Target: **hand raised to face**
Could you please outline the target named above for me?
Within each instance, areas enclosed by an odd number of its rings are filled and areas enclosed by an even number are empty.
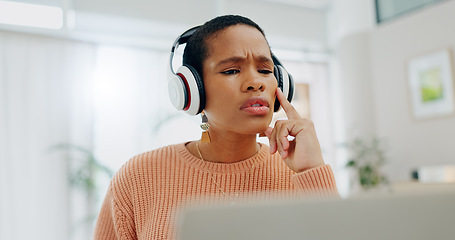
[[[277,97],[287,116],[288,120],[278,120],[273,127],[269,127],[265,132],[266,136],[269,138],[271,155],[278,151],[281,156],[290,169],[296,172],[302,172],[309,169],[320,166],[325,165],[322,155],[320,146],[312,120],[302,118],[295,109],[285,97],[281,90],[278,87],[276,91]],[[295,137],[290,141],[287,136]]]

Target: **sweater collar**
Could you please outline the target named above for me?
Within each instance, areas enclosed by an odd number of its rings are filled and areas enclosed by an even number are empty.
[[[269,150],[268,146],[260,143],[260,150],[253,156],[244,160],[238,162],[232,163],[220,163],[205,161],[191,154],[186,147],[187,142],[185,143],[177,144],[176,147],[178,152],[183,160],[192,167],[201,170],[207,170],[213,173],[227,173],[244,172],[249,171],[254,167],[255,168],[262,164],[266,158],[270,158]]]

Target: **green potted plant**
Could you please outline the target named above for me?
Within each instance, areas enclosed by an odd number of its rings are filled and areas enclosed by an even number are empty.
[[[113,171],[106,166],[100,163],[100,161],[95,158],[93,152],[83,147],[77,145],[67,144],[60,144],[53,147],[53,149],[58,150],[63,150],[72,152],[72,154],[68,154],[67,160],[68,160],[70,166],[69,169],[69,182],[70,186],[81,190],[86,193],[88,198],[94,197],[98,186],[97,179],[97,175],[103,174],[110,179],[113,175]]]
[[[380,169],[386,163],[385,152],[382,145],[380,140],[374,136],[370,139],[360,138],[358,137],[353,140],[347,144],[348,149],[350,157],[346,165],[347,169],[348,168],[354,169],[357,175],[358,182],[363,190],[368,190],[379,186],[382,184],[387,184],[388,182],[387,178]]]
[[[88,236],[91,235],[91,230],[93,223],[97,216],[97,205],[99,198],[100,178],[106,178],[111,179],[113,176],[113,171],[108,167],[104,165],[97,159],[92,151],[84,147],[72,144],[59,144],[54,146],[49,150],[54,151],[58,151],[64,154],[63,159],[68,162],[68,183],[71,189],[74,190],[76,195],[80,194],[85,195],[85,201],[86,209],[81,220],[75,220],[72,224],[71,234],[88,229],[84,234]]]

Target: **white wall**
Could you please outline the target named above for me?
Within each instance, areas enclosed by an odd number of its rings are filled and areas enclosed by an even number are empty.
[[[368,31],[374,28],[374,14],[373,1],[355,0],[335,0],[332,4],[327,13],[327,46],[332,52],[332,57],[330,61],[330,80],[333,132],[333,137],[335,149],[334,154],[335,156],[337,185],[341,195],[346,196],[351,192],[353,183],[355,184],[345,166],[349,156],[345,145],[351,138],[359,136],[372,135],[375,131],[375,122],[372,98],[370,62],[365,60],[369,58],[369,51],[370,47]]]
[[[375,131],[375,113],[372,107],[373,103],[372,95],[373,91],[371,87],[372,83],[370,75],[371,73],[370,63],[368,60],[370,57],[370,35],[365,32],[351,35],[343,39],[339,44],[334,54],[337,62],[333,63],[338,65],[339,70],[338,74],[343,77],[341,81],[337,86],[337,90],[340,95],[340,101],[339,106],[341,112],[340,115],[344,119],[346,135],[348,138],[355,134],[373,134]]]
[[[385,23],[371,29],[357,29],[360,31],[352,31],[334,44],[334,67],[336,76],[331,80],[335,90],[334,95],[339,102],[334,106],[335,117],[334,122],[341,122],[337,128],[335,134],[344,133],[344,138],[355,134],[353,130],[363,134],[373,133],[385,140],[387,148],[388,163],[385,168],[387,174],[392,181],[410,180],[412,169],[421,166],[451,164],[455,164],[455,115],[426,120],[418,120],[412,117],[407,75],[406,63],[410,58],[444,48],[455,50],[455,33],[452,26],[455,21],[455,1],[445,1]]]
[[[332,3],[327,12],[327,45],[332,49],[336,48],[340,41],[349,35],[368,30],[373,29],[375,24],[375,8],[373,0],[333,0]]]
[[[362,33],[356,33],[348,36],[338,43],[332,59],[330,63],[331,69],[330,68],[331,80],[330,85],[331,89],[332,109],[333,136],[335,147],[335,152],[337,175],[337,184],[341,195],[344,196],[350,193],[353,184],[350,175],[345,166],[349,157],[349,153],[346,147],[346,143],[357,137],[370,137],[374,135],[376,130],[375,122],[376,122],[373,106],[371,70],[369,59],[370,57],[370,35],[367,31]]]
[[[240,0],[228,0],[224,6],[222,14],[238,14],[249,17],[264,29],[272,48],[299,50],[309,50],[324,51],[326,39],[326,15],[325,11],[311,9],[266,1],[248,0],[250,1]]]
[[[423,165],[455,164],[455,115],[447,117],[425,120],[416,120],[411,113],[411,105],[408,86],[406,64],[410,58],[448,47],[455,51],[455,33],[453,26],[455,19],[455,1],[446,1],[382,25],[371,33],[371,57],[374,103],[376,118],[377,135],[387,137],[390,147],[390,162],[388,169],[392,178],[401,180],[409,178],[411,169]]]

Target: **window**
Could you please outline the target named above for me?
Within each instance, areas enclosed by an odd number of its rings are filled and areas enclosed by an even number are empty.
[[[414,11],[421,8],[434,4],[438,2],[445,1],[443,0],[375,0],[376,8],[377,24],[382,23],[406,14]]]

